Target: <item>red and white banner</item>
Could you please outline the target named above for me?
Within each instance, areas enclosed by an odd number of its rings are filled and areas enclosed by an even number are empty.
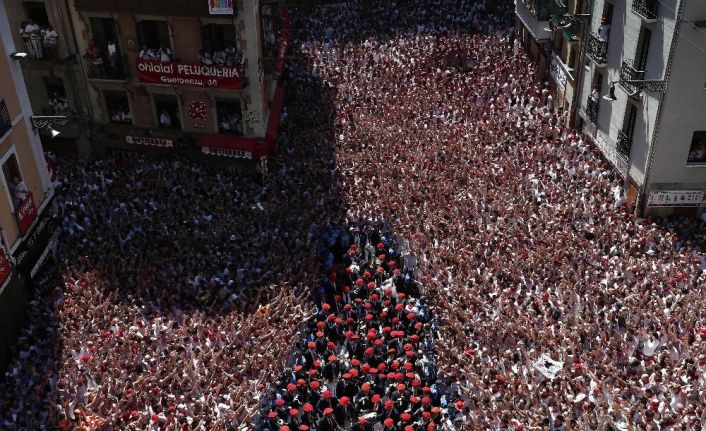
[[[4,247],[0,246],[0,287],[7,280],[11,273],[11,266],[6,253]]]
[[[179,86],[189,86],[211,88],[234,89],[241,89],[244,85],[243,73],[238,66],[229,66],[207,65],[173,62],[169,63],[156,61],[137,61],[137,72],[140,82]]]
[[[16,210],[15,214],[17,222],[20,235],[24,235],[37,217],[37,212],[35,204],[31,193],[28,193],[26,198],[21,203]]]

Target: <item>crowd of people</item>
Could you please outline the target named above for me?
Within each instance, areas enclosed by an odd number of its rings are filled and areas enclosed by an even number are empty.
[[[536,66],[512,40],[512,2],[488,0],[393,0],[385,2],[350,1],[291,12],[295,54],[300,60],[287,63],[287,114],[266,182],[245,173],[218,172],[186,162],[112,159],[58,164],[62,186],[57,197],[64,228],[56,266],[43,276],[30,311],[32,322],[18,345],[17,357],[0,384],[0,427],[4,429],[167,430],[409,430],[596,431],[692,431],[706,428],[706,322],[702,223],[697,220],[636,218],[624,202],[622,179],[585,139],[565,126],[563,117],[554,112],[547,87],[535,79]],[[404,266],[388,236],[334,229],[383,218],[389,231],[406,240],[419,268],[408,282],[425,294],[406,293]]]

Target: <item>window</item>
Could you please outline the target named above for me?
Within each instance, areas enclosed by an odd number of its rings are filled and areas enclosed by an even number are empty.
[[[116,124],[132,124],[132,117],[129,102],[126,94],[118,92],[104,92],[104,96],[107,110],[110,122]]]
[[[160,95],[154,95],[155,109],[159,127],[164,128],[181,129],[179,106],[176,96]]]
[[[687,161],[687,165],[702,165],[706,166],[706,131],[695,131],[693,135]]]
[[[171,44],[168,25],[166,21],[143,20],[137,23],[137,35],[140,46],[140,52],[139,56],[141,60],[169,62],[173,60],[172,55]]]
[[[70,115],[71,112],[66,95],[63,80],[56,77],[44,77],[44,83],[48,98],[47,115]]]
[[[25,2],[24,7],[26,12],[27,18],[33,21],[39,25],[39,26],[44,27],[49,25],[49,21],[44,2]]]
[[[221,133],[225,133],[243,135],[243,127],[241,107],[240,101],[217,101],[217,116],[219,131]]]
[[[119,42],[119,37],[114,19],[108,18],[98,18],[92,17],[90,22],[92,37],[87,50],[84,56],[87,60],[90,78],[124,79],[128,77]]]
[[[238,43],[234,25],[224,25],[210,24],[202,27],[202,40],[203,48],[199,54],[199,61],[203,64],[211,64],[233,66],[242,65],[244,58],[242,54],[236,47]]]
[[[29,195],[29,191],[23,180],[15,154],[11,154],[2,167],[6,183],[8,186],[14,207],[15,211]]]
[[[652,33],[648,28],[642,27],[640,32],[634,64],[635,69],[639,71],[645,71],[649,49]]]
[[[204,50],[211,52],[222,50],[225,50],[231,46],[235,47],[237,43],[237,39],[234,25],[226,25],[210,24],[202,27],[202,45]]]

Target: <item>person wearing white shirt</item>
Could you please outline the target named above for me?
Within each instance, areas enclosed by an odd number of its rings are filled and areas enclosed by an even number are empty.
[[[159,50],[159,58],[161,62],[171,62],[172,60],[172,52],[169,48],[162,46]]]
[[[172,127],[172,120],[170,115],[168,111],[164,110],[163,109],[160,115],[160,125],[163,127]]]

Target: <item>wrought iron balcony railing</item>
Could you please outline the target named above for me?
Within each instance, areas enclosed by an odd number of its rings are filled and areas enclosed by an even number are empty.
[[[646,20],[651,21],[656,20],[657,16],[657,0],[632,0],[632,11],[636,13]]]
[[[645,72],[640,70],[635,70],[634,64],[632,60],[624,60],[621,67],[620,72],[620,83],[630,95],[636,95],[641,91],[641,87],[635,83],[627,82],[625,81],[644,81]]]
[[[4,136],[12,127],[12,121],[9,114],[5,100],[0,99],[0,137]]]
[[[620,156],[625,160],[629,160],[631,151],[632,141],[632,133],[629,134],[622,130],[618,131],[617,147],[617,151]]]
[[[588,38],[587,51],[587,55],[596,63],[600,66],[605,66],[607,63],[607,58],[608,42],[601,39],[597,34],[591,33]]]
[[[589,96],[587,101],[586,110],[586,115],[590,122],[595,125],[597,124],[599,104],[599,99],[597,100]]]

